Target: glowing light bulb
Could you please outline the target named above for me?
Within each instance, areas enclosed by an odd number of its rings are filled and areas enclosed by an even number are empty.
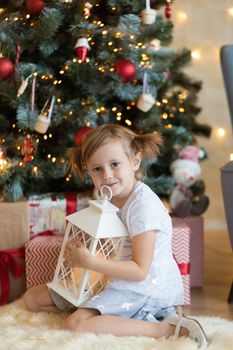
[[[224,137],[226,133],[224,128],[218,128],[217,131],[217,135],[221,138],[223,138]]]
[[[227,11],[229,15],[233,17],[233,7],[229,8],[228,7]]]
[[[201,58],[201,54],[200,50],[196,49],[198,50],[193,50],[191,53],[192,58],[196,60],[200,60]]]
[[[179,11],[181,12],[178,12],[177,16],[179,21],[183,23],[187,21],[187,14],[183,11]]]

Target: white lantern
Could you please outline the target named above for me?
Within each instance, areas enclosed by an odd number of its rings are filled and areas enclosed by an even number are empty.
[[[66,217],[68,223],[53,280],[48,286],[50,288],[77,307],[103,289],[107,280],[105,276],[100,273],[77,267],[73,268],[67,267],[64,256],[66,244],[70,241],[77,239],[81,241],[85,247],[89,250],[90,254],[96,256],[101,259],[120,259],[121,251],[123,247],[125,240],[128,235],[126,228],[117,215],[118,208],[109,202],[106,195],[104,199],[90,200],[88,207]],[[103,197],[102,189],[107,188],[111,194],[110,187],[103,186],[100,193]]]

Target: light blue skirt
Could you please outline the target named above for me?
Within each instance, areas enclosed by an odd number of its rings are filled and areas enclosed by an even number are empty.
[[[133,291],[127,290],[109,288],[105,288],[102,292],[94,296],[80,306],[80,308],[86,308],[95,309],[99,311],[101,315],[109,315],[141,320],[152,322],[159,322],[169,314],[176,312],[173,306],[166,307],[162,307],[158,306],[155,300],[151,297],[140,294]],[[74,311],[74,306],[72,305],[63,298],[56,293],[50,290],[51,295],[57,307],[62,310],[67,311]]]

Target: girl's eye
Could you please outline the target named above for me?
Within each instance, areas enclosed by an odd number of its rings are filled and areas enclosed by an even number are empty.
[[[113,168],[118,167],[120,163],[118,162],[114,162],[111,164]]]
[[[92,172],[100,172],[101,168],[99,167],[97,167],[93,169],[92,168]]]

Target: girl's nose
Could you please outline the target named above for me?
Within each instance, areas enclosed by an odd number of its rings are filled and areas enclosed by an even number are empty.
[[[112,174],[111,171],[106,169],[104,172],[104,180],[106,181],[112,178]]]

